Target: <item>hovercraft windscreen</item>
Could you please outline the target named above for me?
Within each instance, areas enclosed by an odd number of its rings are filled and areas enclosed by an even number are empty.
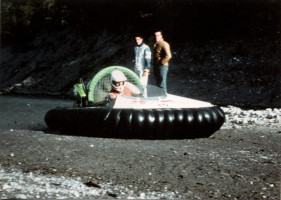
[[[135,73],[129,69],[125,67],[119,66],[110,66],[98,72],[89,83],[87,87],[88,89],[88,99],[90,104],[94,105],[99,104],[103,102],[110,91],[111,89],[110,80],[111,72],[115,70],[119,70],[119,71],[123,72],[127,79],[127,81],[133,84],[139,88],[142,91],[142,87],[139,79]]]

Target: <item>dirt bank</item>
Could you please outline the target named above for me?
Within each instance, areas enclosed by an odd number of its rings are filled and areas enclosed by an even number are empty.
[[[51,1],[41,6],[31,3],[25,6],[15,5],[14,10],[5,2],[4,7],[3,28],[2,35],[0,79],[0,91],[4,94],[30,94],[38,96],[48,96],[71,97],[73,84],[81,77],[87,82],[102,68],[112,65],[120,65],[133,69],[133,61],[134,34],[137,30],[143,33],[148,44],[153,47],[153,30],[159,26],[165,31],[165,38],[171,45],[173,57],[168,77],[168,93],[179,95],[207,101],[221,105],[233,105],[246,108],[254,108],[281,107],[280,85],[281,77],[280,42],[281,14],[279,1],[258,1],[254,3],[250,1],[230,1],[226,2],[218,1],[209,2],[201,1],[180,1],[176,3],[172,1],[164,1],[159,4],[139,1],[132,3],[125,1],[119,1],[113,4],[96,1],[67,2],[61,1],[49,5]],[[154,78],[150,75],[150,82],[154,84]],[[14,24],[13,18],[18,19],[18,24]],[[27,12],[28,8],[35,12]],[[14,15],[20,12],[22,15]],[[29,23],[24,21],[30,19]]]

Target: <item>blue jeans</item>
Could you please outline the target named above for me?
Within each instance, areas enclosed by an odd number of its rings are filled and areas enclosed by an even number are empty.
[[[154,74],[156,81],[157,86],[161,88],[167,93],[167,78],[168,70],[168,66],[164,65],[159,65],[161,66],[154,67]]]

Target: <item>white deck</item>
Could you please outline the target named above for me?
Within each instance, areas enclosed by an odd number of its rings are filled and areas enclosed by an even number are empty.
[[[153,99],[147,98],[130,98],[119,96],[117,98],[115,103],[113,107],[116,108],[125,108],[142,109],[146,109],[167,108],[197,108],[206,107],[210,107],[214,106],[211,103],[197,100],[178,96],[169,94],[168,93],[166,98]]]

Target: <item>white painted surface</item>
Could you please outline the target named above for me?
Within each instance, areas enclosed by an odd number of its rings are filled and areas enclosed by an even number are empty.
[[[157,98],[138,98],[118,96],[115,103],[113,107],[116,108],[125,108],[142,109],[146,109],[167,108],[195,108],[206,107],[210,107],[214,106],[211,103],[197,100],[178,96],[174,95],[169,94],[168,93],[166,98],[161,97]]]

